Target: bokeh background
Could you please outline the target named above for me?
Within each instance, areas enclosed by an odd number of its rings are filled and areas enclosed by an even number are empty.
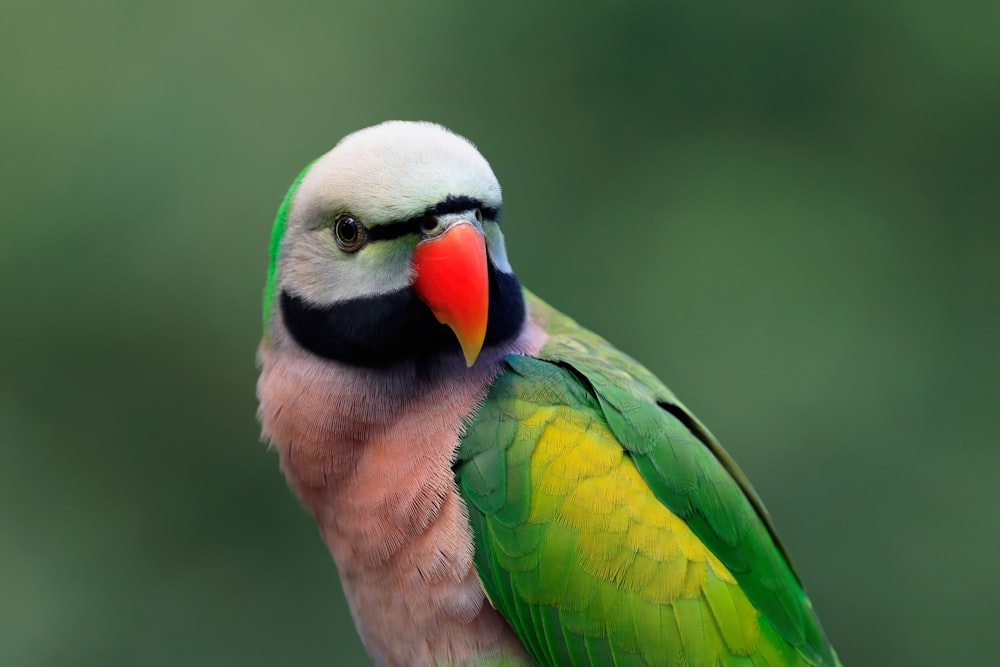
[[[5,1],[0,11],[0,667],[83,665],[366,665],[330,561],[312,523],[287,490],[255,420],[255,352],[270,223],[286,188],[301,167],[352,130],[389,118],[434,119],[473,139],[491,162],[505,188],[505,227],[510,255],[523,283],[649,365],[710,425],[760,490],[846,665],[991,665],[1000,580],[1000,486],[997,417],[1000,400],[1000,194],[1000,4],[914,0],[735,3],[591,2],[556,3],[120,2]]]

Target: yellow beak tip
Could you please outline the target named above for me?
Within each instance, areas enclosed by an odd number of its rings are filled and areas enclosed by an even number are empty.
[[[478,358],[482,348],[482,344],[481,342],[477,345],[467,345],[460,339],[461,346],[467,367],[471,368]]]

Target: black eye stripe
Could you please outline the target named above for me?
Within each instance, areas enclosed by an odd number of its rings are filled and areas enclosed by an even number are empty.
[[[484,218],[496,221],[500,213],[499,208],[486,207],[480,200],[466,196],[461,196],[449,195],[446,199],[428,208],[423,215],[442,215],[452,213],[458,213],[472,209],[478,208],[482,211]]]
[[[410,234],[419,234],[423,217],[400,221],[396,221],[384,224],[375,225],[368,228],[368,239],[372,242],[395,239]]]
[[[449,195],[446,199],[428,208],[420,215],[407,219],[372,226],[367,229],[367,237],[369,242],[395,239],[410,234],[419,234],[425,219],[429,216],[444,215],[452,213],[458,213],[472,209],[480,209],[484,220],[498,222],[501,212],[500,207],[485,207],[480,200],[466,196]]]

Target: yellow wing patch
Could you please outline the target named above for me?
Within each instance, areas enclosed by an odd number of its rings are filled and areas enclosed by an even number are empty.
[[[589,636],[615,634],[627,650],[636,651],[645,646],[669,647],[678,653],[664,662],[661,654],[651,665],[727,651],[731,656],[748,656],[759,647],[761,630],[757,613],[724,565],[718,560],[685,523],[656,498],[606,424],[565,406],[532,406],[531,415],[521,422],[520,435],[538,438],[530,452],[531,507],[526,524],[516,528],[537,536],[539,549],[529,561],[507,553],[501,560],[519,574],[512,579],[522,596],[539,604],[556,604],[553,591],[558,591],[560,612],[570,630]],[[648,642],[646,635],[656,635],[660,641]]]

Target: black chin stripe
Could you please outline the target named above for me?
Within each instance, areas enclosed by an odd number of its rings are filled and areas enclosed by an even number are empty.
[[[442,354],[462,354],[457,339],[449,327],[438,322],[427,306],[408,287],[390,294],[354,299],[327,306],[316,306],[287,291],[281,292],[280,305],[283,321],[291,335],[302,347],[323,358],[370,368],[384,368],[409,360],[423,362]],[[515,338],[521,330],[525,315],[525,306],[521,289],[515,276],[497,271],[491,264],[489,268],[489,313],[484,347],[501,344]]]
[[[436,216],[462,212],[478,208],[482,213],[484,220],[489,220],[495,222],[499,220],[500,207],[485,207],[481,201],[473,197],[449,195],[446,199],[424,210],[421,214],[408,219],[394,221],[378,225],[374,225],[367,229],[367,236],[369,241],[378,241],[395,239],[410,234],[419,234],[428,218]]]

